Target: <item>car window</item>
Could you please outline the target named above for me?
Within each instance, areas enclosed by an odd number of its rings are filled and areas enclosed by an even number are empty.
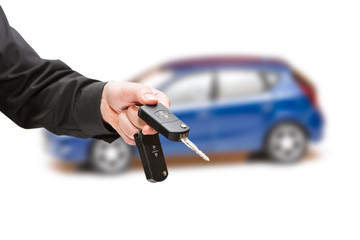
[[[199,73],[196,73],[182,77],[178,79],[163,90],[164,92],[169,98],[171,102],[172,106],[177,105],[183,105],[190,104],[203,103],[208,101],[210,96],[212,78],[212,74],[209,72],[203,72]]]
[[[147,71],[139,76],[138,76],[132,81],[136,82],[140,82],[151,87],[157,88],[158,87],[173,76],[173,72],[168,70],[162,69],[164,68],[157,68],[151,69]]]
[[[262,92],[264,89],[264,83],[259,72],[255,71],[245,70],[232,70],[220,70],[217,75],[218,77],[218,85],[219,89],[218,94],[219,99],[231,99],[239,97],[251,95]]]
[[[267,87],[270,88],[272,87],[279,82],[280,78],[280,77],[279,73],[274,72],[270,71],[266,71],[262,72],[262,75],[265,80],[267,84]]]

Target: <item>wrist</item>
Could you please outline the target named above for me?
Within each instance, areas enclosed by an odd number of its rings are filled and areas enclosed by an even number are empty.
[[[108,83],[106,83],[103,88],[100,104],[100,110],[103,121],[107,123],[110,123],[110,120],[108,114],[108,110],[109,106],[107,100],[107,91]]]

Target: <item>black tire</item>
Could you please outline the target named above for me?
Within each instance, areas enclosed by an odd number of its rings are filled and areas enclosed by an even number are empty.
[[[299,125],[295,123],[289,122],[285,122],[277,125],[271,129],[266,139],[265,147],[265,152],[267,157],[276,162],[281,163],[287,164],[296,162],[302,158],[306,152],[308,147],[308,137],[306,133],[303,128]]]
[[[131,161],[133,157],[133,152],[131,147],[128,144],[127,145],[121,137],[110,144],[104,141],[100,140],[95,140],[91,147],[90,153],[89,164],[92,168],[102,173],[109,174],[113,174],[122,172],[126,170],[130,165]]]

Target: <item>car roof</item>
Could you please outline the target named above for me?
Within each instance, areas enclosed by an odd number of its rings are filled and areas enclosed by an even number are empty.
[[[213,68],[211,67],[234,66],[241,66],[258,67],[281,68],[289,68],[289,65],[284,61],[278,58],[261,57],[251,56],[217,56],[213,57],[202,57],[183,59],[169,62],[163,65],[164,69],[178,71],[190,69]]]

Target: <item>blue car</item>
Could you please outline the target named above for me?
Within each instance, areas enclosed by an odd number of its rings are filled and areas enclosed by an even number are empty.
[[[168,95],[172,103],[171,111],[191,127],[189,137],[200,149],[206,153],[236,152],[241,151],[265,153],[269,159],[283,163],[291,163],[300,159],[306,152],[309,142],[317,142],[321,139],[323,130],[323,118],[317,102],[315,89],[305,77],[282,60],[271,58],[243,57],[227,57],[195,58],[171,62],[149,71],[134,80],[158,89]],[[98,140],[59,136],[48,133],[49,143],[50,148],[55,157],[62,160],[80,163],[89,163],[98,170],[108,173],[118,172],[126,169],[137,152],[135,148],[128,145],[120,138],[111,144]],[[194,154],[184,145],[161,138],[163,149],[165,156]]]

